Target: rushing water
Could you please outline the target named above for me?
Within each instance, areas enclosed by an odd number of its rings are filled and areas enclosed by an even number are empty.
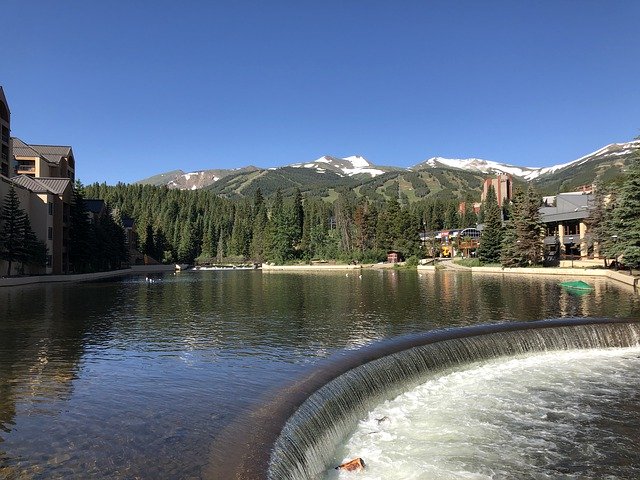
[[[337,466],[344,459],[362,456],[368,466],[358,479],[455,479],[462,478],[483,479],[562,478],[585,479],[618,478],[632,479],[640,477],[640,347],[630,348],[555,352],[474,364],[438,375],[421,385],[374,409],[339,450],[334,462]],[[351,478],[332,469],[326,478]]]
[[[159,282],[145,283],[144,276],[82,284],[56,284],[0,289],[0,478],[199,478],[212,466],[218,434],[244,413],[299,376],[310,373],[326,358],[334,359],[389,338],[443,327],[572,316],[623,317],[640,315],[640,300],[628,289],[595,279],[595,291],[579,298],[557,287],[559,279],[509,278],[443,272],[418,274],[414,271],[364,271],[362,276],[342,273],[271,273],[256,271],[210,271],[157,276]]]

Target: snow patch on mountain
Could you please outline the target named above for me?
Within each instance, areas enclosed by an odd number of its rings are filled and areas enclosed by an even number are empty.
[[[501,163],[493,161],[475,158],[459,159],[451,159],[440,157],[433,157],[413,167],[412,169],[428,167],[446,167],[479,172],[487,174],[504,173],[510,174],[515,176],[524,177],[540,169],[529,167],[520,167]]]
[[[221,178],[209,171],[203,170],[205,171],[198,171],[186,173],[177,177],[166,184],[170,188],[174,188],[186,190],[195,190],[211,184],[219,180]]]
[[[428,167],[436,168],[439,167],[446,167],[489,174],[504,173],[519,177],[529,181],[544,175],[552,173],[565,168],[578,166],[593,160],[600,160],[612,157],[627,155],[639,149],[640,149],[640,141],[633,141],[625,143],[616,143],[608,145],[594,152],[567,163],[560,164],[549,167],[521,167],[488,160],[474,158],[462,159],[451,159],[440,157],[433,157],[411,168],[413,169]]]
[[[342,158],[329,156],[323,156],[311,162],[293,164],[288,166],[295,168],[310,168],[322,173],[328,170],[332,171],[342,176],[351,176],[359,174],[367,174],[373,177],[383,174],[385,172],[377,168],[362,156],[351,156]]]
[[[596,159],[602,160],[608,157],[614,157],[626,155],[632,153],[640,148],[640,140],[623,143],[617,143],[611,144],[584,156],[570,162],[548,167],[541,168],[529,175],[524,177],[528,180],[532,180],[542,175],[552,173],[570,166],[575,167]]]

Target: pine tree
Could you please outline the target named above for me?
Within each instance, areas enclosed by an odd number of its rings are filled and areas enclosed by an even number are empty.
[[[20,261],[24,258],[24,252],[22,248],[22,243],[24,239],[25,221],[25,214],[20,205],[19,199],[12,184],[9,191],[6,195],[0,213],[0,259],[4,260],[8,262],[7,276],[11,276],[11,270],[13,262]]]
[[[460,225],[460,219],[458,211],[455,204],[450,204],[447,209],[445,213],[445,218],[444,222],[445,224],[445,228],[450,229],[458,228]]]
[[[608,190],[600,181],[595,181],[593,188],[593,203],[587,220],[591,231],[591,238],[594,248],[594,253],[600,256],[605,255],[610,246],[611,240],[611,220],[612,216],[613,202],[609,201],[610,195]]]
[[[498,263],[500,260],[503,231],[501,217],[501,211],[497,201],[497,196],[492,185],[488,189],[484,207],[484,227],[481,234],[480,241],[477,252],[479,260],[483,263]]]
[[[623,183],[618,192],[612,214],[612,227],[611,234],[617,236],[616,241],[612,243],[610,250],[620,261],[624,265],[630,268],[640,268],[640,152],[636,152],[630,163]]]
[[[477,223],[477,217],[473,210],[473,204],[472,200],[468,199],[464,201],[464,209],[462,214],[460,218],[460,227],[463,228],[475,227]]]
[[[334,214],[336,221],[336,226],[338,230],[340,242],[340,249],[346,253],[351,253],[353,249],[353,243],[354,231],[352,213],[352,207],[349,196],[345,192],[341,192],[334,203]]]
[[[22,251],[20,260],[23,265],[42,267],[46,266],[47,248],[46,244],[38,239],[32,229],[29,217],[26,213],[23,213],[24,216],[23,221],[24,226],[23,230]]]
[[[72,195],[73,199],[70,209],[69,248],[69,260],[75,273],[83,273],[92,271],[91,263],[95,261],[91,253],[95,247],[95,231],[88,218],[85,202],[85,191],[83,185],[78,181],[73,187]]]
[[[298,247],[302,239],[304,222],[304,217],[303,198],[300,189],[296,188],[294,196],[293,207],[293,211],[292,213],[293,217],[294,229],[292,241]]]
[[[147,224],[145,228],[145,237],[143,243],[142,253],[151,257],[155,258],[156,252],[156,248],[154,240],[153,230],[151,225]]]
[[[544,243],[544,225],[541,220],[539,209],[540,205],[540,197],[531,185],[526,192],[517,190],[510,208],[510,219],[506,227],[502,245],[501,260],[502,266],[513,267],[521,267],[541,264],[543,259]]]

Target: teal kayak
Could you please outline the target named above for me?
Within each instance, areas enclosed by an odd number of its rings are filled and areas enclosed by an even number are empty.
[[[593,290],[592,286],[585,282],[581,281],[577,280],[579,281],[571,281],[561,282],[559,285],[564,288],[569,289],[575,290],[588,291]]]

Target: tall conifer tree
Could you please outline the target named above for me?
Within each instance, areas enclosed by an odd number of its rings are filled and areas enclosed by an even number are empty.
[[[497,197],[493,186],[489,186],[483,207],[484,213],[484,224],[477,252],[479,260],[483,263],[498,263],[500,260],[503,231],[501,217],[501,211],[497,201]]]
[[[631,268],[640,268],[640,150],[632,158],[623,183],[618,192],[612,214],[612,224],[611,235],[616,237],[616,241],[612,242],[610,250],[615,256],[620,258],[622,264]]]
[[[537,265],[542,262],[544,246],[543,242],[544,228],[539,211],[540,203],[540,197],[530,184],[525,192],[517,190],[510,208],[511,215],[504,234],[501,256],[501,262],[504,266],[513,267],[519,267]]]

